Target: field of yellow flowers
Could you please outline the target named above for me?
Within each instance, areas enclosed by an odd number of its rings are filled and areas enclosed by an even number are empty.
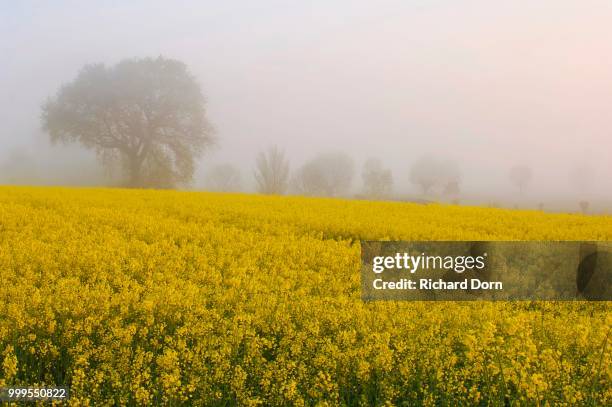
[[[458,405],[562,404],[571,405],[610,405],[612,401],[612,303],[526,303],[362,302],[360,298],[360,239],[481,240],[612,240],[612,217],[544,214],[539,212],[432,205],[189,192],[51,188],[0,187],[0,386],[69,385],[74,405]]]

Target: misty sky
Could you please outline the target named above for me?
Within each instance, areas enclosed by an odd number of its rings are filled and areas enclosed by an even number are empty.
[[[484,191],[508,188],[507,170],[514,164],[527,164],[535,169],[534,187],[563,194],[568,187],[568,167],[588,164],[593,172],[592,193],[612,196],[612,1],[453,1],[449,0],[359,1],[123,1],[80,2],[76,1],[0,1],[0,160],[22,148],[51,160],[54,156],[87,161],[92,157],[77,154],[78,149],[51,148],[40,130],[40,104],[63,84],[73,79],[84,64],[99,62],[113,64],[124,58],[162,55],[184,61],[199,80],[208,101],[209,117],[217,131],[219,146],[202,158],[203,163],[234,162],[248,179],[257,150],[275,143],[285,149],[295,167],[316,153],[329,150],[344,150],[351,154],[359,166],[369,156],[382,157],[394,171],[398,191],[410,188],[406,177],[411,163],[425,152],[456,160],[463,169],[465,190]]]

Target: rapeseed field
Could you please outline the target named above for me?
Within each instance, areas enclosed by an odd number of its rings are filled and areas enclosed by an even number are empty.
[[[360,240],[612,240],[612,217],[551,214],[538,212],[437,205],[190,192],[95,189],[0,187],[0,386],[69,385],[72,405],[608,405],[612,404],[611,303],[574,302],[362,302],[360,298]]]

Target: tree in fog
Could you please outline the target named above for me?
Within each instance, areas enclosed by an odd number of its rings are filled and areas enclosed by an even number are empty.
[[[579,195],[583,198],[578,202],[578,206],[579,206],[582,213],[587,213],[590,206],[590,202],[584,198],[589,188],[592,181],[593,176],[592,171],[590,167],[586,165],[579,165],[572,168],[569,172],[569,181],[571,185]]]
[[[460,184],[461,182],[461,172],[457,164],[453,161],[443,161],[439,163],[439,181],[441,185],[442,191],[443,194],[456,200],[461,192]]]
[[[410,181],[421,188],[422,192],[426,195],[435,190],[450,196],[454,196],[458,195],[460,191],[461,173],[459,167],[454,161],[448,160],[445,161],[429,155],[425,155],[415,161],[410,170]]]
[[[588,212],[590,206],[590,202],[586,200],[580,200],[578,204],[580,208],[582,213],[585,214]]]
[[[289,163],[283,152],[275,146],[270,148],[265,152],[260,152],[256,159],[256,167],[254,172],[254,176],[260,193],[267,194],[284,194],[288,188],[289,176]]]
[[[455,204],[459,204],[459,197],[461,190],[460,191],[460,186],[458,181],[448,180],[445,185],[442,192],[446,197],[450,198],[452,203]]]
[[[443,193],[444,195],[451,196],[456,196],[460,194],[460,187],[458,181],[450,180],[444,185]]]
[[[205,180],[206,186],[209,190],[216,191],[226,192],[239,191],[241,188],[241,178],[240,171],[230,164],[221,164],[213,166],[207,173]]]
[[[383,167],[382,162],[378,159],[371,158],[365,162],[362,173],[362,177],[364,188],[364,192],[368,197],[378,199],[387,197],[391,194],[393,183],[393,179],[391,170]]]
[[[332,152],[319,155],[306,163],[299,169],[293,181],[295,187],[298,193],[313,196],[327,196],[331,197],[345,195],[350,189],[354,173],[354,165],[352,160],[348,155],[338,152]]]
[[[410,170],[410,181],[414,184],[419,186],[425,196],[439,181],[437,161],[431,156],[421,156],[412,166]]]
[[[76,142],[95,151],[102,163],[111,166],[119,164],[130,187],[156,187],[167,188],[191,181],[194,172],[196,158],[213,143],[212,130],[206,118],[205,100],[198,83],[183,63],[175,60],[159,58],[128,59],[108,67],[102,64],[88,65],[83,68],[74,81],[61,87],[55,96],[44,104],[42,114],[43,128],[49,133],[52,142]]]
[[[529,185],[533,177],[533,173],[530,167],[522,165],[519,165],[511,168],[509,175],[511,181],[519,190],[521,194],[528,185]]]

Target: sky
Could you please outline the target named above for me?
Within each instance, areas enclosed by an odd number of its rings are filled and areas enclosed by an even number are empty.
[[[322,151],[345,151],[360,165],[369,157],[381,158],[393,171],[397,191],[414,191],[408,180],[410,164],[426,153],[456,161],[463,171],[463,190],[476,194],[509,193],[508,169],[517,164],[528,165],[535,171],[531,194],[566,196],[574,194],[567,172],[574,166],[588,166],[592,175],[588,194],[612,200],[612,15],[612,2],[605,0],[575,1],[557,0],[496,2],[476,0],[332,1],[96,1],[0,1],[0,161],[18,152],[36,156],[39,165],[63,169],[64,176],[84,164],[96,169],[95,158],[78,147],[50,146],[40,127],[40,105],[63,84],[72,80],[84,64],[100,62],[112,65],[125,58],[163,55],[184,61],[200,83],[208,102],[208,117],[216,129],[218,145],[202,157],[196,180],[197,185],[211,164],[228,162],[240,167],[248,184],[257,152],[273,144],[285,149],[294,168]]]

